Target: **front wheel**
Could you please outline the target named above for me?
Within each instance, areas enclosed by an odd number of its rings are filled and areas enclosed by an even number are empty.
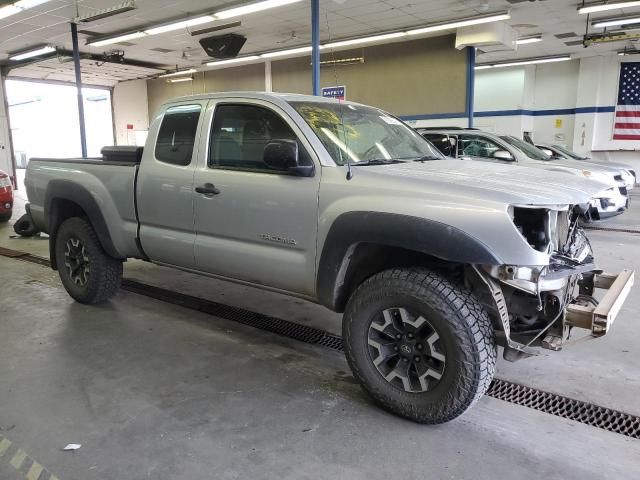
[[[63,222],[56,233],[55,242],[56,264],[60,278],[66,290],[72,298],[81,303],[92,304],[104,302],[115,294],[120,287],[123,270],[122,261],[108,256],[102,247],[94,230],[86,219],[74,217]]]
[[[494,374],[497,351],[492,324],[485,310],[470,293],[441,276],[427,269],[394,269],[381,272],[362,283],[349,300],[343,321],[343,334],[346,356],[354,375],[366,391],[388,411],[421,423],[435,424],[447,422],[463,414],[487,391]]]

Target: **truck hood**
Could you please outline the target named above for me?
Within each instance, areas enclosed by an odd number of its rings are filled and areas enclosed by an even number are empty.
[[[354,166],[354,176],[368,172],[375,175],[380,174],[386,177],[401,180],[407,186],[417,187],[432,194],[455,194],[461,198],[471,196],[503,203],[525,205],[568,205],[585,204],[596,194],[607,188],[605,184],[571,174],[521,166],[454,160],[436,160],[423,162],[410,162],[377,166]]]

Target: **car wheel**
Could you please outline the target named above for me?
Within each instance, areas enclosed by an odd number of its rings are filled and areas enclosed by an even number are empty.
[[[13,227],[15,233],[23,237],[30,237],[35,235],[40,232],[33,222],[29,214],[24,214],[16,221]]]
[[[486,392],[494,375],[497,352],[492,323],[484,309],[470,292],[428,269],[394,269],[378,273],[361,284],[349,300],[343,320],[343,334],[346,356],[355,377],[369,394],[386,409],[403,417],[422,423],[435,424],[449,421],[463,414]]]
[[[12,215],[11,213],[7,214],[0,215],[0,222],[8,222],[10,219]]]
[[[94,230],[87,220],[78,217],[66,220],[57,230],[55,241],[56,265],[62,282],[69,295],[77,301],[86,304],[93,304],[105,301],[114,295],[120,287],[123,269],[122,262],[107,255],[101,245]]]

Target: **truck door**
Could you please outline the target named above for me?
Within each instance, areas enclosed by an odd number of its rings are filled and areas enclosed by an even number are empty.
[[[210,109],[212,117],[208,151],[196,170],[194,178],[194,198],[196,235],[195,256],[198,269],[212,274],[312,296],[315,291],[315,264],[320,172],[319,165],[310,154],[311,148],[294,123],[286,114],[269,103],[257,101],[212,102]],[[316,165],[313,177],[302,177],[269,169],[263,160],[263,149],[274,138],[298,141],[301,162]]]
[[[146,254],[154,261],[192,269],[195,265],[194,254],[195,233],[194,226],[193,197],[193,178],[199,143],[197,138],[200,124],[203,120],[206,102],[194,102],[193,104],[174,106],[167,109],[162,117],[155,120],[149,133],[149,140],[155,137],[155,144],[148,140],[147,145],[156,145],[145,149],[137,182],[137,207],[140,226],[139,238]]]

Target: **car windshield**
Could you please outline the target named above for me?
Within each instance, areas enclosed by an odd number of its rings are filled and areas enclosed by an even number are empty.
[[[582,156],[581,156],[574,152],[560,145],[554,144],[553,147],[554,148],[572,158],[572,159],[581,160],[586,160],[589,158]]]
[[[431,143],[401,121],[385,112],[376,108],[340,103],[297,101],[289,102],[317,135],[337,165],[345,165],[348,161],[354,164],[370,165],[408,161],[439,160],[445,158]]]
[[[552,158],[546,154],[536,147],[528,143],[513,136],[506,135],[504,136],[500,136],[500,138],[521,151],[527,156],[532,159],[537,160],[548,161]]]

